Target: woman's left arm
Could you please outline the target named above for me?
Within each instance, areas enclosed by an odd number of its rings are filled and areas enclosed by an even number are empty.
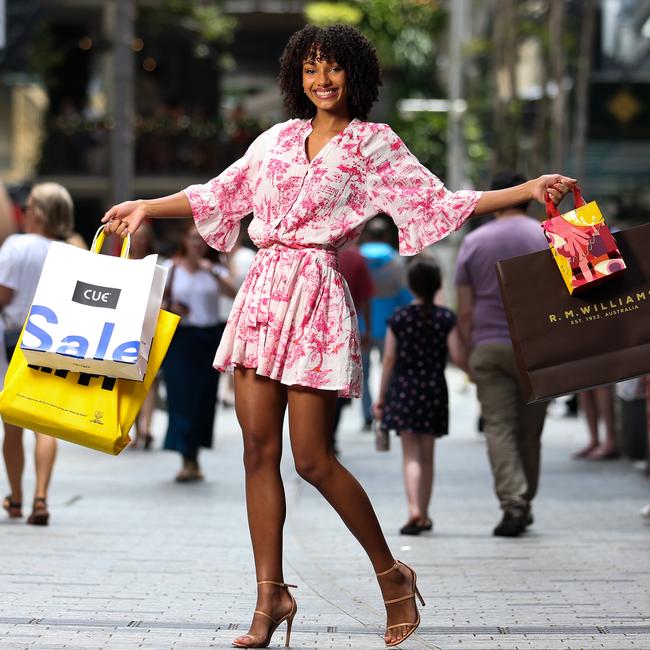
[[[473,216],[478,216],[513,207],[532,200],[536,200],[544,204],[547,194],[556,205],[570,190],[576,179],[558,174],[547,174],[513,187],[498,190],[484,191],[475,207]]]
[[[363,147],[362,153],[366,160],[366,191],[373,213],[384,212],[392,218],[398,228],[399,238],[399,252],[403,255],[414,255],[457,229],[470,217],[518,205],[534,199],[544,202],[547,193],[557,204],[575,181],[559,174],[546,175],[513,188],[483,192],[466,190],[452,192],[445,187],[441,180],[424,167],[408,149],[397,135],[386,125],[376,125],[375,129]]]

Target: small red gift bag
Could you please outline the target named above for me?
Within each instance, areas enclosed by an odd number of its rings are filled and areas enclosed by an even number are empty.
[[[547,218],[542,225],[551,250],[570,294],[594,285],[607,278],[613,277],[623,271],[626,267],[616,243],[609,230],[595,201],[588,203],[584,201],[578,186],[573,185],[574,210],[561,215],[553,202],[547,196],[546,203]]]

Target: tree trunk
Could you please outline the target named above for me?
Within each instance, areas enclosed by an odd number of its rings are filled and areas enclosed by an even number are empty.
[[[112,198],[114,204],[131,198],[134,169],[134,138],[135,120],[134,97],[134,57],[132,49],[134,34],[135,7],[133,0],[113,0],[111,7],[113,11],[114,36],[113,51],[113,107],[114,127],[111,132],[111,142],[110,146]]]
[[[538,102],[535,115],[533,129],[533,139],[532,158],[530,168],[530,173],[533,177],[544,173],[548,166],[548,151],[549,135],[548,131],[549,115],[549,98],[547,92],[547,88],[549,80],[549,65],[548,52],[546,46],[542,42],[541,53],[541,77],[540,81],[541,89],[541,96]]]
[[[562,172],[564,166],[566,129],[566,91],[564,85],[565,65],[565,0],[551,0],[549,15],[549,37],[550,59],[552,78],[556,86],[556,95],[553,101],[551,113],[551,164],[553,172]]]
[[[506,0],[504,15],[504,20],[506,27],[504,56],[507,69],[509,98],[507,111],[508,121],[506,132],[507,138],[507,167],[514,170],[518,165],[520,121],[520,116],[517,81],[518,46],[517,31],[517,16],[515,0]]]
[[[593,39],[595,22],[596,4],[595,0],[584,0],[583,7],[576,81],[576,93],[574,139],[574,165],[573,174],[581,182],[584,176],[585,164],[586,140],[588,125],[589,79],[592,67],[593,51]]]
[[[518,153],[518,144],[520,113],[518,104],[516,75],[518,56],[516,13],[516,0],[498,0],[495,5],[495,12],[492,36],[493,46],[494,109],[492,130],[493,142],[491,168],[492,174],[499,170],[507,168],[513,169],[517,167]]]

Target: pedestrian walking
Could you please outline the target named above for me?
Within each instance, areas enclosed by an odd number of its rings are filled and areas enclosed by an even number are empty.
[[[387,610],[386,645],[396,646],[413,633],[421,621],[415,602],[417,591],[415,571],[393,558],[366,492],[334,455],[329,439],[337,396],[360,396],[361,372],[357,319],[347,286],[337,267],[337,250],[357,236],[366,221],[378,212],[390,214],[401,231],[400,252],[412,255],[460,226],[471,214],[489,212],[535,197],[542,202],[547,193],[559,202],[572,180],[557,174],[544,176],[517,188],[495,192],[448,192],[439,179],[423,167],[388,126],[366,121],[378,93],[380,71],[374,47],[353,27],[337,25],[324,28],[306,26],[292,36],[282,55],[279,83],[291,119],[270,128],[255,140],[245,155],[213,180],[160,199],[129,201],[109,208],[103,219],[108,231],[122,236],[137,229],[143,218],[192,216],[209,245],[226,251],[235,242],[241,218],[253,211],[249,233],[259,252],[237,297],[214,362],[217,369],[235,372],[235,408],[243,433],[247,507],[258,585],[257,603],[249,632],[233,640],[236,647],[267,647],[278,625],[287,621],[287,643],[297,605],[283,577],[282,532],[285,516],[285,499],[280,467],[284,414],[288,409],[291,446],[297,472],[323,494],[364,548],[376,572]]]
[[[367,260],[375,290],[370,302],[371,324],[363,323],[364,330],[368,332],[368,341],[362,352],[363,387],[362,392],[363,431],[370,431],[373,416],[372,409],[373,400],[369,384],[371,355],[373,350],[377,350],[381,359],[383,358],[384,342],[387,330],[387,322],[396,309],[410,303],[412,296],[408,290],[405,266],[391,242],[391,231],[388,223],[383,216],[378,216],[369,221],[362,235],[364,242],[360,247],[361,252]]]
[[[459,368],[466,368],[465,354],[456,326],[456,315],[450,310],[436,305],[434,299],[442,285],[440,269],[432,258],[423,258],[408,266],[408,286],[415,298],[412,303],[397,310],[388,320],[379,397],[374,406],[374,412],[384,430],[396,430],[401,439],[403,456],[403,474],[408,506],[408,520],[399,532],[404,535],[416,535],[433,529],[433,521],[429,515],[429,506],[433,488],[435,439],[448,434],[448,393],[444,373],[448,355]]]
[[[494,210],[495,220],[488,222],[465,237],[458,253],[456,272],[459,318],[459,331],[465,347],[470,351],[469,364],[472,377],[476,384],[485,430],[489,459],[494,481],[494,489],[504,515],[492,533],[497,536],[519,536],[533,521],[531,505],[538,487],[541,439],[546,410],[546,403],[527,406],[523,398],[513,349],[499,288],[495,265],[498,260],[546,249],[547,244],[539,222],[527,216],[528,197],[524,197],[515,206]],[[527,181],[521,174],[504,171],[493,179],[492,188],[497,191],[520,186]]]
[[[34,186],[28,197],[22,223],[23,234],[15,234],[8,236],[0,249],[0,306],[2,310],[0,322],[4,343],[0,352],[2,360],[0,377],[4,380],[8,362],[12,355],[24,322],[27,318],[50,244],[54,240],[65,241],[72,233],[74,220],[72,199],[64,187],[56,183],[43,183]],[[25,465],[22,428],[5,422],[4,429],[3,455],[11,493],[4,499],[3,506],[10,518],[22,518],[22,479]],[[26,522],[35,525],[45,525],[49,524],[48,491],[56,456],[57,444],[55,438],[35,432],[35,458],[36,484],[32,511]]]
[[[199,462],[199,449],[212,447],[219,375],[213,370],[211,361],[218,347],[223,331],[219,316],[219,301],[222,293],[236,295],[227,270],[207,259],[208,247],[193,222],[184,231],[181,245],[176,255],[166,263],[169,267],[165,300],[169,309],[181,315],[181,320],[163,363],[163,370],[167,392],[168,426],[163,448],[178,452],[182,459],[182,466],[175,478],[175,482],[188,483],[202,480],[203,476]]]

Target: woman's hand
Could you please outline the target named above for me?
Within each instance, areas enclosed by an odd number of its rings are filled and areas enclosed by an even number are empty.
[[[110,208],[105,214],[101,221],[105,226],[105,232],[109,234],[113,233],[125,238],[129,234],[135,234],[143,220],[147,218],[145,205],[145,201],[140,200],[122,202]]]
[[[378,400],[373,404],[372,408],[373,414],[376,419],[380,421],[382,418],[384,407],[384,400]]]
[[[571,191],[572,187],[576,182],[576,180],[559,174],[543,175],[531,181],[531,192],[533,198],[544,205],[548,195],[556,206],[567,193]]]

